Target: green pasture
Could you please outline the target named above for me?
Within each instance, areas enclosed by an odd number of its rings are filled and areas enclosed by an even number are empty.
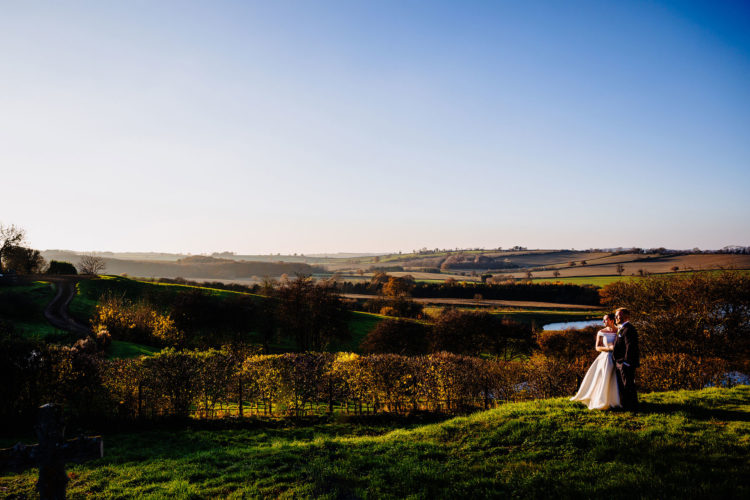
[[[159,302],[167,302],[183,290],[198,289],[212,296],[224,298],[239,294],[252,296],[260,299],[262,296],[248,293],[188,285],[165,283],[158,283],[116,276],[103,275],[89,280],[81,280],[77,285],[77,293],[69,307],[71,313],[80,320],[86,321],[94,315],[95,307],[102,295],[109,293],[121,296],[130,300],[149,299]]]
[[[111,359],[121,359],[136,358],[146,354],[147,356],[159,351],[159,349],[154,347],[134,343],[125,341],[113,340],[109,349],[108,357]]]
[[[12,324],[16,332],[32,337],[52,339],[56,336],[66,334],[51,325],[44,316],[44,310],[46,306],[54,297],[56,289],[51,283],[43,281],[36,281],[29,284],[11,285],[0,287],[0,320],[8,321]]]
[[[505,404],[496,409],[425,425],[397,419],[360,418],[350,421],[341,416],[308,424],[250,421],[247,427],[222,430],[183,429],[104,434],[105,458],[68,468],[70,498],[309,498],[641,498],[648,499],[721,498],[750,498],[750,385],[733,388],[644,394],[641,413],[591,411],[564,398]],[[35,469],[22,474],[0,476],[0,493],[9,498],[34,497]],[[12,445],[16,439],[5,439],[1,445]]]
[[[605,276],[584,276],[572,277],[550,278],[533,278],[532,282],[536,283],[551,282],[557,282],[574,284],[579,285],[592,285],[601,287],[617,281],[628,280],[639,280],[645,278],[641,276],[631,276],[607,275]],[[649,276],[667,276],[678,275],[683,276],[698,273],[703,273],[718,274],[724,272],[723,270],[706,270],[704,271],[680,271],[676,273],[654,273]],[[736,271],[750,275],[750,270],[741,269]]]

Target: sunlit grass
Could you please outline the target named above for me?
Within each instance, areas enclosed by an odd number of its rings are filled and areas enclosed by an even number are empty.
[[[496,409],[425,426],[361,419],[351,424],[336,418],[316,425],[282,426],[275,422],[248,429],[155,431],[104,435],[106,458],[87,464],[71,466],[70,496],[106,498],[142,497],[159,498],[321,497],[326,498],[466,498],[500,497],[523,498],[747,498],[750,493],[750,439],[750,386],[733,388],[646,394],[642,397],[643,411],[638,414],[591,411],[564,398],[503,405]],[[0,478],[0,485],[6,495],[32,496],[36,471]]]
[[[117,340],[113,340],[109,349],[109,353],[108,357],[111,359],[121,359],[134,358],[143,355],[150,355],[160,350],[158,348],[130,342]]]

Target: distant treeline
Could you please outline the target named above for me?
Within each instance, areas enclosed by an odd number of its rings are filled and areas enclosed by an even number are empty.
[[[417,298],[458,298],[473,299],[479,295],[484,299],[550,302],[565,303],[598,306],[600,302],[600,296],[597,287],[590,285],[583,285],[552,283],[504,283],[500,284],[460,282],[452,283],[422,283],[416,282],[411,292],[411,296]],[[342,293],[369,294],[380,292],[379,286],[371,283],[355,283],[347,282],[339,285]]]
[[[182,277],[186,278],[219,279],[232,279],[268,276],[293,275],[297,273],[311,274],[325,272],[323,268],[299,262],[270,262],[242,261],[204,256],[191,256],[173,262],[163,261],[145,261],[116,259],[104,257],[107,274],[123,274],[146,277],[150,276],[170,278]],[[53,256],[75,263],[81,258],[78,254],[66,253],[61,257],[57,253]]]

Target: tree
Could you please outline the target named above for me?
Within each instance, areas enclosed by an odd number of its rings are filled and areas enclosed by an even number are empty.
[[[641,280],[616,281],[605,286],[601,291],[604,304],[610,308],[627,307],[631,313],[631,320],[638,328],[641,354],[684,353],[699,356],[719,356],[744,362],[750,358],[750,276],[736,271],[724,271],[719,273],[672,274],[661,276],[650,276]]]
[[[79,269],[80,274],[87,275],[96,275],[103,271],[106,267],[105,261],[102,257],[91,254],[87,254],[82,256],[79,262],[78,271]]]
[[[299,350],[303,351],[324,349],[330,342],[338,340],[346,340],[349,336],[346,307],[341,300],[334,284],[328,282],[316,283],[309,275],[299,274],[295,278],[282,283],[277,292],[278,302],[276,317],[282,335],[295,341]]]
[[[5,253],[12,247],[21,246],[25,239],[25,231],[22,229],[14,225],[6,226],[0,223],[0,271],[3,271],[3,262],[5,257]]]
[[[672,272],[678,272],[679,270],[679,266],[674,266],[671,268]]]
[[[72,263],[61,261],[51,260],[49,266],[47,270],[47,274],[70,274],[74,275],[78,273],[75,267]]]
[[[426,335],[428,327],[414,321],[399,319],[395,320],[387,319],[380,322],[365,338],[361,344],[362,351],[366,353],[392,353],[404,355],[417,355],[426,353]]]
[[[553,272],[553,276],[556,278],[557,278],[561,275],[560,274],[559,270],[554,270]]]
[[[624,267],[622,264],[618,263],[616,266],[616,272],[621,276],[624,271]]]
[[[409,296],[414,286],[414,279],[410,276],[405,276],[403,277],[389,277],[387,282],[382,287],[383,294],[391,298],[396,298]]]
[[[3,257],[6,269],[11,269],[20,274],[39,274],[43,272],[46,263],[39,251],[21,246],[11,246],[4,251]]]

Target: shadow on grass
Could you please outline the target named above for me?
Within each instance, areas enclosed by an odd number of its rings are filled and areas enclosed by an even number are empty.
[[[746,422],[750,421],[750,413],[737,410],[719,409],[708,408],[702,405],[679,403],[640,402],[639,414],[665,414],[669,415],[682,414],[691,419],[705,421],[709,420],[730,421],[737,421]]]

